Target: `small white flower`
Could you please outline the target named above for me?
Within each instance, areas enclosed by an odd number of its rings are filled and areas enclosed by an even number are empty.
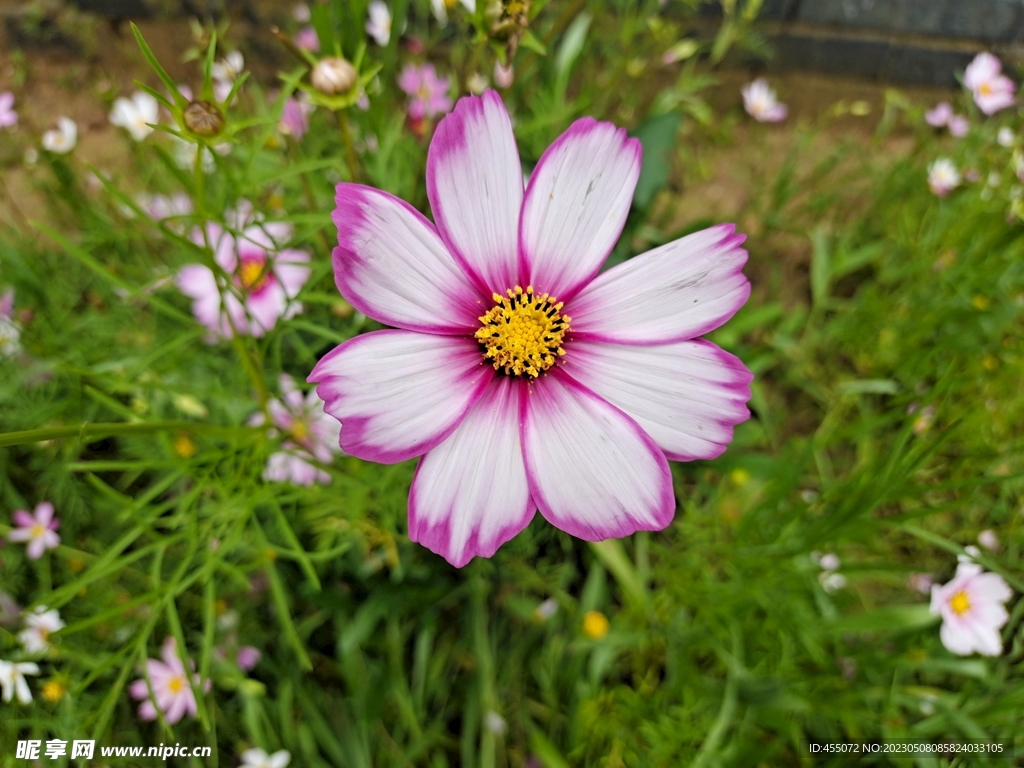
[[[0,660],[0,689],[2,689],[2,700],[9,703],[16,695],[19,702],[27,704],[33,700],[24,675],[39,675],[39,668],[37,664],[30,662],[17,663]]]
[[[847,579],[843,575],[833,571],[823,571],[819,576],[819,581],[826,592],[833,593],[843,588],[847,585]]]
[[[992,529],[987,529],[978,534],[978,540],[979,544],[989,550],[994,552],[999,550],[1000,544],[996,534]]]
[[[239,768],[284,768],[290,763],[290,753],[285,750],[278,751],[270,755],[262,749],[257,748],[244,751],[241,755],[242,762]]]
[[[480,95],[488,87],[489,83],[486,76],[479,72],[475,72],[467,78],[467,89],[475,95]]]
[[[151,125],[159,122],[159,105],[156,99],[149,94],[142,91],[136,91],[130,99],[118,97],[108,118],[112,124],[127,130],[135,141],[142,141],[154,131]]]
[[[945,196],[953,189],[960,185],[962,178],[953,161],[947,158],[938,158],[929,166],[928,177],[928,184],[931,191],[938,196]]]
[[[392,25],[392,17],[387,5],[383,0],[373,0],[368,7],[368,14],[369,18],[365,26],[367,33],[381,46],[387,46],[390,40]]]
[[[973,545],[968,545],[964,547],[964,553],[957,555],[958,563],[965,564],[974,564],[977,557],[981,554],[979,548]]]
[[[760,122],[778,122],[785,119],[789,113],[786,105],[778,102],[775,91],[770,87],[765,79],[759,78],[741,88],[745,110],[756,120]]]
[[[534,609],[533,616],[535,621],[541,623],[550,619],[557,612],[558,604],[554,598],[548,598],[541,603]]]
[[[57,122],[57,128],[44,132],[42,139],[42,144],[45,149],[55,154],[65,154],[73,150],[77,143],[78,131],[76,123],[68,117],[60,117]]]
[[[295,20],[300,23],[308,23],[312,17],[308,5],[304,4],[298,4],[293,8],[292,15]]]
[[[1012,597],[1012,592],[1002,577],[997,574],[984,572],[980,564],[960,562],[953,580],[943,586],[932,586],[930,612],[941,616],[943,621],[940,631],[940,639],[948,650],[958,655],[968,655],[974,652],[997,657],[1002,651],[1002,641],[998,630],[1008,621],[1008,614],[1003,604]]]
[[[997,134],[997,142],[1000,146],[1007,147],[1011,147],[1015,142],[1015,136],[1013,131],[1009,127],[1005,127],[1000,128]]]
[[[500,88],[505,89],[509,88],[513,84],[515,77],[514,67],[511,63],[507,66],[503,66],[500,62],[496,62],[493,74],[495,84]]]
[[[485,726],[492,734],[499,736],[503,735],[507,730],[507,723],[503,717],[497,712],[491,710],[486,713],[484,720]]]
[[[433,14],[442,27],[446,26],[448,19],[447,11],[456,4],[456,0],[431,0],[431,6]],[[463,6],[471,13],[475,13],[476,7],[476,0],[460,0]]]
[[[223,58],[215,62],[212,66],[211,74],[214,80],[231,82],[241,74],[244,68],[244,58],[240,51],[232,51]]]
[[[20,338],[20,327],[11,319],[0,315],[0,356],[9,357],[16,355],[21,351]]]
[[[841,562],[838,556],[833,553],[829,553],[822,555],[818,563],[823,570],[830,571],[834,571],[839,569]]]
[[[26,628],[18,636],[26,652],[31,655],[44,653],[52,647],[49,638],[50,634],[64,628],[65,624],[60,618],[58,609],[47,610],[45,606],[40,606],[25,618]]]

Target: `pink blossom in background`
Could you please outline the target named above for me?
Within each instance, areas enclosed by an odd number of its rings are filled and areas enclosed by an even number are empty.
[[[8,91],[0,94],[0,128],[10,127],[16,124],[18,120],[18,115],[14,108],[15,98],[13,93]]]
[[[13,318],[14,304],[14,299],[15,293],[13,288],[7,288],[0,296],[0,318],[4,318],[8,319]]]
[[[310,276],[309,253],[295,249],[280,249],[280,244],[288,241],[292,235],[291,227],[283,223],[270,223],[247,226],[236,236],[214,222],[205,226],[206,240],[213,249],[215,261],[227,275],[230,283],[203,264],[189,264],[178,272],[176,282],[181,292],[193,299],[193,312],[199,322],[211,330],[211,339],[229,338],[236,332],[242,335],[262,336],[274,327],[279,320],[290,318],[302,310],[301,304],[293,300]],[[201,245],[204,241],[203,231],[193,231],[192,239]]]
[[[530,523],[537,509],[553,526],[592,542],[666,527],[675,515],[675,501],[668,460],[709,459],[721,455],[733,438],[733,426],[747,419],[752,376],[740,360],[700,337],[723,324],[745,303],[751,288],[742,271],[747,255],[733,225],[719,225],[666,244],[601,273],[601,267],[621,235],[641,169],[641,145],[621,128],[589,118],[578,119],[540,158],[526,186],[509,115],[496,91],[464,98],[438,126],[428,151],[426,188],[435,223],[389,193],[358,184],[338,184],[334,215],[339,245],[333,252],[334,277],[343,297],[360,312],[395,329],[361,334],[326,354],[310,374],[327,412],[341,423],[341,446],[348,454],[389,464],[421,456],[409,497],[409,536],[460,568],[475,556],[488,557]]]
[[[157,708],[161,711],[167,723],[172,725],[180,721],[187,714],[195,718],[198,709],[192,686],[200,686],[199,675],[194,673],[194,664],[190,663],[193,669],[191,676],[186,672],[184,664],[178,656],[174,637],[168,637],[163,643],[161,654],[163,661],[152,659],[146,660],[146,667],[154,698],[150,698],[150,692],[145,677],[133,681],[129,687],[129,693],[133,698],[142,702],[137,710],[140,720],[149,721],[157,719]],[[207,692],[210,687],[210,680],[202,682],[202,689]]]
[[[1012,592],[1002,577],[997,574],[984,572],[981,566],[972,562],[961,562],[953,579],[947,585],[932,585],[930,612],[941,616],[943,621],[940,631],[940,639],[948,650],[958,655],[968,655],[974,652],[997,657],[1002,651],[1002,641],[998,630],[1008,621],[1008,614],[1003,604],[1012,597]]]
[[[965,116],[959,115],[954,115],[950,117],[947,126],[952,136],[959,138],[966,136],[969,131],[969,121]]]
[[[788,106],[777,101],[776,93],[763,78],[759,78],[754,81],[742,87],[741,91],[745,110],[759,122],[778,122],[784,120],[788,114]]]
[[[977,55],[965,69],[963,83],[972,93],[975,103],[982,112],[989,115],[1013,105],[1015,101],[1015,85],[1010,79],[1001,73],[1002,65],[999,59],[990,53],[982,52]]]
[[[293,42],[297,48],[311,52],[318,52],[320,49],[320,42],[316,30],[310,25],[299,30],[293,38]]]
[[[243,646],[238,649],[236,656],[236,662],[241,669],[247,672],[252,670],[258,663],[262,656],[261,651],[253,646]]]
[[[267,409],[276,432],[286,438],[281,446],[285,449],[271,455],[265,468],[263,478],[268,481],[291,482],[298,485],[326,484],[331,482],[330,475],[313,464],[313,460],[326,464],[331,462],[335,454],[340,452],[338,422],[324,412],[324,403],[313,390],[304,396],[290,376],[282,375],[278,383],[284,399],[273,399],[268,402]],[[258,426],[265,423],[264,413],[258,412],[249,421],[250,426]]]
[[[925,112],[925,120],[928,125],[935,127],[942,127],[946,126],[949,120],[953,115],[953,108],[949,102],[944,101],[939,103],[932,109]]]
[[[152,220],[159,221],[173,217],[185,216],[191,213],[193,209],[191,197],[184,193],[177,193],[170,196],[159,194],[146,194],[140,195],[137,201],[141,207]]]
[[[0,355],[8,358],[17,354],[21,351],[20,337],[21,333],[20,325],[13,318],[14,308],[14,289],[9,287],[0,297]]]
[[[912,573],[908,578],[908,586],[912,589],[925,595],[929,594],[934,583],[933,577],[927,573]]]
[[[505,67],[499,62],[496,61],[493,74],[495,84],[502,89],[508,89],[514,82],[515,75],[513,66],[511,63]]]
[[[429,63],[418,66],[410,63],[405,66],[398,79],[400,89],[411,97],[407,113],[413,120],[426,119],[445,114],[452,109],[452,101],[448,94],[450,86],[449,78],[438,76],[435,67]]]
[[[56,531],[60,524],[59,520],[54,516],[54,508],[52,503],[46,501],[38,503],[32,515],[24,510],[18,510],[13,513],[14,529],[8,532],[7,537],[10,542],[28,542],[26,554],[29,559],[39,559],[47,549],[54,549],[59,545],[61,540]]]
[[[297,98],[291,97],[286,101],[278,127],[279,131],[283,134],[292,137],[297,141],[301,139],[308,130],[309,125],[308,116],[314,107],[311,103],[299,101]]]

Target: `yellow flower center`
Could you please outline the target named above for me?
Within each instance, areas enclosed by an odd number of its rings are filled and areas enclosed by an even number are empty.
[[[301,419],[295,419],[292,424],[289,430],[289,435],[297,442],[303,442],[308,438],[309,432],[307,425]]]
[[[31,530],[31,537],[36,538],[40,537],[44,534],[46,529],[43,525],[36,523]]]
[[[511,375],[536,377],[553,365],[558,357],[566,354],[561,345],[568,330],[571,318],[560,314],[563,304],[547,294],[534,295],[532,285],[523,290],[519,285],[505,295],[493,294],[495,306],[479,319],[483,326],[474,335],[482,346],[485,358],[489,359],[495,369]]]
[[[60,700],[65,694],[67,689],[61,682],[52,680],[44,684],[42,691],[43,698],[48,701],[53,702]]]
[[[254,259],[243,259],[238,270],[238,275],[241,286],[246,292],[254,292],[263,287],[269,278],[269,270],[265,269],[266,264],[262,261]]]
[[[169,690],[173,693],[178,693],[182,691],[185,685],[185,680],[180,676],[176,676],[169,679],[168,686]]]
[[[978,88],[979,92],[983,95],[990,95],[993,91],[993,89],[989,83],[983,83]]]
[[[952,610],[959,616],[964,615],[971,607],[971,603],[966,591],[961,590],[955,593],[949,601],[949,604]]]
[[[585,614],[583,622],[583,629],[585,634],[590,638],[596,640],[604,638],[608,633],[610,625],[609,621],[605,615],[598,611],[590,611]]]

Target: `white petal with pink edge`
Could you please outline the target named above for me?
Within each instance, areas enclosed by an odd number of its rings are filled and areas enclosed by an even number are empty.
[[[472,339],[393,330],[384,330],[361,335],[337,347],[320,360],[307,380],[318,383],[317,394],[325,403],[325,411],[341,422],[341,446],[344,451],[357,457],[382,463],[396,463],[424,454],[446,439],[459,424],[494,375],[493,369],[483,364],[476,342]]]
[[[440,122],[431,141],[427,162],[427,190],[437,229],[451,251],[485,294],[502,293],[519,282],[518,265],[518,226],[523,197],[523,173],[510,119],[500,98],[494,91],[487,91],[480,97],[461,98],[454,110]]]
[[[456,567],[462,567],[475,556],[491,557],[498,548],[528,525],[536,509],[530,498],[519,433],[520,401],[526,390],[524,383],[509,377],[494,377],[488,387],[451,436],[424,456],[419,465],[411,488],[409,506],[409,537],[443,557]]]
[[[531,494],[545,518],[561,529],[581,539],[595,541],[628,535],[639,530],[661,530],[671,522],[675,507],[671,476],[664,453],[633,419],[555,368],[550,374],[536,381],[524,399],[521,432]]]
[[[562,370],[634,419],[671,460],[713,459],[723,453],[733,437],[733,426],[750,418],[746,403],[749,399],[752,375],[738,359],[709,342],[697,340],[654,346],[639,346],[575,340],[568,349]]]
[[[597,273],[614,246],[626,221],[641,166],[641,147],[638,140],[628,138],[624,129],[588,118],[577,121],[544,152],[532,174],[526,191],[519,226],[520,271],[538,292],[546,292],[566,302]]]
[[[741,270],[747,259],[747,252],[739,246],[746,237],[734,233],[734,225],[726,224],[700,231],[647,252],[609,270],[587,285],[563,312],[571,317],[570,327],[575,336],[629,344],[652,345],[695,338],[717,328],[733,316],[749,297],[750,285]]]
[[[382,323],[404,329],[429,333],[460,334],[474,331],[479,325],[477,318],[487,309],[483,296],[470,282],[429,221],[407,203],[387,193],[362,185],[343,183],[337,185],[336,204],[332,217],[338,229],[338,245],[332,255],[337,287],[349,303],[368,316]]]

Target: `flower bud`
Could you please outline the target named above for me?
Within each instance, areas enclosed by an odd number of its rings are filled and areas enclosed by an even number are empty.
[[[358,80],[358,75],[351,63],[340,57],[330,57],[320,60],[312,70],[311,81],[314,88],[325,95],[338,95],[350,91],[356,84]]]
[[[223,129],[225,121],[222,113],[218,107],[210,102],[204,101],[192,101],[184,111],[183,118],[186,129],[197,135],[204,137],[213,137],[220,133]]]

